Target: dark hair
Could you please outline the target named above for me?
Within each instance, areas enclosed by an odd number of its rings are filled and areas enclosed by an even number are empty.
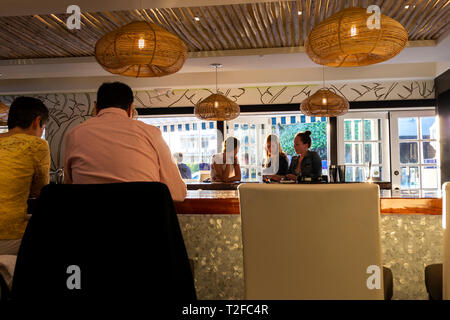
[[[305,132],[300,132],[296,134],[295,138],[299,137],[301,140],[303,144],[307,144],[310,149],[312,143],[311,136],[311,131],[303,131]]]
[[[107,82],[102,84],[99,88],[97,92],[97,106],[98,110],[100,110],[111,107],[116,107],[125,110],[129,108],[134,99],[132,89],[127,85],[123,83],[119,82]]]
[[[7,123],[8,127],[8,130],[18,127],[25,129],[29,128],[34,120],[39,116],[41,117],[40,124],[41,127],[47,123],[49,116],[49,112],[47,108],[42,101],[36,98],[20,96],[15,99],[12,103],[9,110]]]
[[[226,152],[227,148],[227,144],[228,146],[233,145],[234,147],[234,149],[239,149],[240,143],[240,142],[237,138],[233,137],[229,137],[224,141],[223,146],[223,152]]]

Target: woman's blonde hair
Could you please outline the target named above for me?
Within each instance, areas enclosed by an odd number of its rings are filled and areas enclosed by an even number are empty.
[[[270,160],[271,155],[270,155],[268,150],[267,147],[268,144],[276,145],[277,145],[278,149],[278,154],[280,155],[284,155],[284,153],[281,146],[280,141],[278,136],[274,134],[269,134],[266,138],[266,146],[265,151],[266,155],[265,164],[267,166]]]
[[[239,149],[240,143],[240,142],[237,138],[233,137],[228,137],[223,143],[223,147],[222,152],[226,152],[227,148],[227,144],[230,148],[230,146],[234,146],[234,149]]]
[[[278,149],[278,152],[280,155],[284,153],[281,146],[278,135],[273,134],[269,134],[266,138],[266,147],[265,149],[266,153],[266,157],[269,158],[270,156],[270,155],[267,149],[267,145],[272,143],[273,141],[273,144],[277,145]]]

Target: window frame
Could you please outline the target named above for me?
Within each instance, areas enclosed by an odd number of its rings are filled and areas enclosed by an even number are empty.
[[[408,163],[403,165],[400,161],[400,152],[399,152],[392,156],[392,163],[393,171],[397,169],[393,167],[398,163],[399,167],[398,170],[400,173],[401,167],[412,167],[417,166],[419,169],[419,188],[414,188],[402,189],[401,184],[401,178],[400,181],[392,176],[392,189],[408,193],[435,191],[440,191],[441,187],[440,183],[441,173],[440,155],[439,118],[436,109],[421,109],[423,110],[400,111],[391,112],[390,114],[391,124],[390,122],[391,138],[390,142],[391,146],[391,150],[396,147],[397,147],[400,142],[418,142],[418,164]],[[403,118],[405,117],[418,117],[418,123],[417,130],[418,138],[416,139],[398,139],[398,118]],[[420,120],[423,117],[429,117],[432,116],[436,117],[436,121],[438,137],[435,139],[423,139]],[[423,152],[422,147],[423,142],[430,142],[432,141],[436,141],[438,145],[436,152],[436,164],[423,164]],[[426,166],[435,166],[437,170],[437,188],[423,188],[423,172],[422,168]]]
[[[350,111],[345,115],[337,117],[337,156],[338,164],[344,164],[349,167],[360,167],[364,169],[365,164],[363,160],[362,164],[349,164],[345,163],[345,139],[344,121],[348,119],[361,119],[361,140],[350,141],[362,144],[362,159],[364,160],[364,144],[366,140],[364,138],[364,120],[381,119],[381,140],[380,140],[382,148],[382,162],[380,165],[383,169],[383,175],[381,178],[382,182],[391,182],[391,163],[389,125],[389,111],[361,111]],[[374,142],[374,140],[368,140],[368,142]]]

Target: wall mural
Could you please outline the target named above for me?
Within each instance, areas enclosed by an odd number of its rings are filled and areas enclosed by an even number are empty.
[[[350,101],[402,100],[407,99],[434,99],[434,80],[428,80],[426,81],[383,82],[327,84],[328,88],[335,93],[345,97]],[[258,105],[299,103],[320,89],[322,85],[296,85],[294,86],[250,87],[245,88],[219,89],[220,92],[235,102],[241,105]],[[136,92],[136,107],[170,107],[193,106],[214,92],[212,89],[177,89],[175,90],[167,89],[164,91],[158,90],[142,91]]]
[[[46,138],[50,146],[51,154],[51,169],[55,170],[63,166],[64,148],[64,134],[73,127],[89,118],[94,106],[94,102],[96,98],[96,93],[37,94],[33,96],[42,100],[50,110],[50,120],[46,129]],[[326,84],[329,89],[340,95],[344,96],[350,101],[400,100],[409,99],[433,99],[435,95],[434,80],[425,80],[423,81],[379,82]],[[321,88],[321,85],[295,85],[291,86],[251,87],[223,89],[218,89],[226,96],[241,105],[259,105],[299,103]],[[152,90],[135,92],[135,107],[140,108],[183,107],[192,106],[216,91],[212,89],[166,89],[164,90]],[[16,96],[0,96],[0,101],[9,106]]]

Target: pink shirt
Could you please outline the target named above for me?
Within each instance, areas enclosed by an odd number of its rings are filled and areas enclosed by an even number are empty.
[[[174,201],[183,201],[186,196],[186,185],[182,179],[175,161],[168,146],[162,137],[161,132],[158,128],[129,118],[125,110],[117,108],[107,108],[100,111],[98,115],[78,125],[67,133],[65,143],[65,177],[66,183],[85,184],[95,184],[121,182],[146,181],[152,181],[161,182],[167,185]]]

